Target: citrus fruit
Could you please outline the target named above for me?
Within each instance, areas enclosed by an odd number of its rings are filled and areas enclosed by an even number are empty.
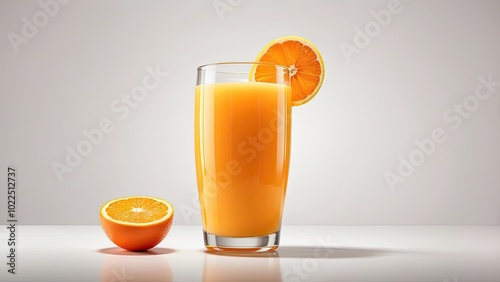
[[[292,94],[292,105],[296,106],[304,104],[312,99],[320,89],[323,81],[325,72],[323,59],[317,49],[311,42],[304,38],[296,36],[287,36],[272,41],[265,46],[260,53],[255,61],[270,63],[286,66],[290,69]],[[263,65],[259,65],[251,71],[251,75],[255,81],[262,82],[275,82],[275,68]]]
[[[152,248],[161,242],[167,234],[172,224],[174,212],[173,206],[168,202],[164,200],[152,197],[140,196],[134,196],[115,199],[108,202],[103,205],[100,210],[100,220],[102,228],[109,239],[118,246],[127,250],[136,251],[146,250]]]

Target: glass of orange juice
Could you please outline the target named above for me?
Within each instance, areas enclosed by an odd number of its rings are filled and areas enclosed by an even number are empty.
[[[231,62],[205,65],[198,67],[195,106],[195,150],[198,191],[204,231],[204,240],[206,248],[213,251],[230,252],[260,252],[271,251],[277,248],[279,244],[281,223],[289,170],[290,150],[292,93],[290,83],[290,72],[287,67],[275,64],[248,62]],[[255,71],[260,68],[265,69],[265,73],[274,76],[265,80],[274,82],[260,82],[255,77]]]

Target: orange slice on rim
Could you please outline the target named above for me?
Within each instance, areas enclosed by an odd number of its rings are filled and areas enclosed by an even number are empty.
[[[320,53],[314,45],[306,39],[296,36],[287,36],[272,41],[265,46],[257,57],[256,62],[266,62],[285,66],[290,69],[292,94],[292,105],[296,106],[304,104],[312,99],[317,93],[321,87],[325,75],[324,63]],[[262,82],[275,82],[275,69],[264,66],[259,66],[252,71],[251,75],[255,81]]]

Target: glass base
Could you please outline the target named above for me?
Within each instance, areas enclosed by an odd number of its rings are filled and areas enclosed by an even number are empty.
[[[212,234],[208,233],[204,230],[204,238],[205,246],[208,250],[213,251],[221,252],[244,253],[270,252],[278,248],[279,245],[280,231],[267,235],[263,236],[249,237],[235,237],[219,236]]]

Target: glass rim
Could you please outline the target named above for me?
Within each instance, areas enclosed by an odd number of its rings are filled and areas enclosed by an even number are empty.
[[[228,61],[226,62],[210,63],[201,65],[197,67],[198,72],[199,71],[206,67],[210,66],[227,65],[264,65],[281,67],[286,69],[290,72],[290,68],[286,66],[279,64],[269,62],[265,62],[245,61]]]

